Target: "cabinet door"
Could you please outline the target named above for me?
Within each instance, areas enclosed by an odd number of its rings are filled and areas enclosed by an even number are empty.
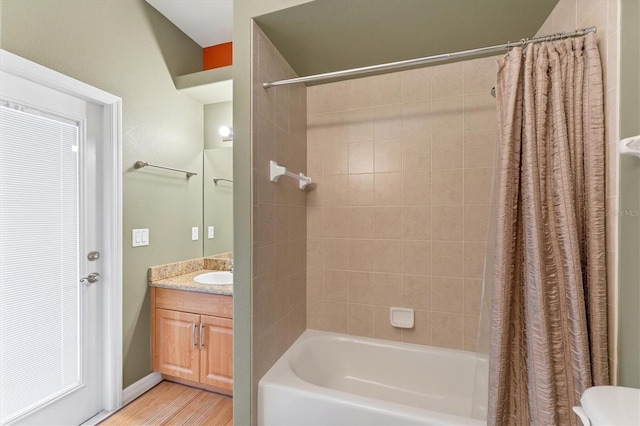
[[[233,362],[232,358],[233,336],[233,323],[232,319],[201,315],[202,332],[201,369],[200,382],[206,384],[233,391]]]
[[[155,365],[160,373],[189,380],[198,381],[200,372],[199,368],[198,329],[200,315],[161,309],[156,309],[155,321],[156,345],[154,349]]]

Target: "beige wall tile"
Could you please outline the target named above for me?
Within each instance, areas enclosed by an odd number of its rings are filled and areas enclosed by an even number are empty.
[[[323,188],[324,204],[327,206],[349,206],[349,188],[350,176],[346,175],[330,175],[324,177],[322,184]]]
[[[375,234],[375,221],[374,208],[370,207],[350,207],[348,211],[348,229],[347,234],[349,238],[374,238]]]
[[[321,238],[323,236],[324,228],[323,209],[318,207],[307,207],[307,237],[317,237]]]
[[[402,341],[402,334],[401,329],[391,326],[390,321],[390,312],[388,307],[374,306],[374,337],[380,339],[396,341]]]
[[[431,240],[431,207],[427,205],[424,206],[403,206],[401,209],[401,238],[404,240]]]
[[[344,239],[324,239],[324,268],[326,269],[347,270],[348,262],[348,240]]]
[[[500,56],[471,60],[463,62],[464,72],[464,95],[479,93],[485,94],[490,92],[491,88],[496,85],[496,68],[497,70],[496,62],[501,56]]]
[[[405,171],[402,175],[402,191],[395,191],[402,194],[402,205],[427,205],[431,203],[432,191],[431,171]]]
[[[431,128],[431,105],[430,101],[424,101],[406,104],[403,104],[401,108],[402,119],[401,120],[401,131],[402,137],[407,137],[428,134]],[[401,136],[399,134],[395,137]]]
[[[344,174],[348,173],[349,167],[349,148],[347,144],[340,142],[336,143],[328,142],[324,144],[324,173],[328,175],[335,174]]]
[[[357,109],[371,107],[375,105],[375,95],[376,89],[370,78],[360,78],[358,79],[349,80],[349,92],[348,94],[349,98],[348,105],[349,109]]]
[[[348,298],[348,271],[331,270],[325,269],[324,274],[323,296],[325,300],[343,302],[347,302]]]
[[[402,275],[402,306],[419,310],[427,311],[431,310],[431,280],[430,276],[424,275]]]
[[[367,337],[374,337],[374,306],[369,305],[349,304],[348,330],[349,334]]]
[[[493,166],[496,135],[495,127],[464,132],[465,126],[473,128],[489,125],[482,122],[496,104],[483,101],[494,82],[495,72],[494,59],[488,58],[439,67],[425,68],[343,82],[341,97],[347,92],[348,101],[341,105],[329,96],[341,87],[334,85],[316,86],[307,92],[318,98],[309,102],[307,157],[309,173],[316,183],[307,193],[309,246],[307,250],[310,271],[319,264],[323,274],[320,284],[316,271],[307,275],[307,313],[319,298],[322,312],[307,321],[333,331],[346,329],[349,333],[422,344],[436,344],[462,348],[465,344],[464,335],[464,314],[473,319],[479,309],[481,280],[477,278],[462,279],[467,273],[474,277],[485,249],[478,245],[479,253],[464,249],[486,232],[487,200],[475,193],[465,199],[465,191],[476,190],[464,178],[476,177],[473,170],[465,176],[465,169],[490,170]],[[389,325],[389,305],[415,308],[416,328],[409,330],[400,330]],[[439,317],[443,326],[432,339],[432,310],[441,314],[456,313],[451,317]],[[439,283],[448,282],[449,286],[439,285],[434,305],[432,282],[434,275]],[[481,200],[480,206],[470,205],[474,195]],[[335,320],[327,320],[328,312],[337,312]],[[291,295],[292,304],[300,295]],[[279,234],[276,215],[276,241]]]
[[[554,20],[554,25],[553,32],[573,31],[578,28],[577,13],[577,0],[560,0],[553,12]]]
[[[379,206],[392,205],[400,205],[402,198],[402,192],[398,190],[402,184],[403,174],[399,172],[391,172],[387,173],[375,173],[374,182],[374,187],[375,205]]]
[[[366,173],[372,173],[374,170],[374,145],[372,141],[366,141],[368,142],[350,143],[348,146],[348,170],[349,174]]]
[[[476,169],[464,169],[464,200],[466,204],[489,204],[491,195],[492,173],[492,169],[488,168],[480,168]]]
[[[272,183],[269,178],[269,160],[281,161],[289,167],[305,172],[308,164],[320,183],[324,172],[324,144],[327,139],[336,143],[340,137],[346,141],[347,130],[341,129],[346,114],[324,114],[325,106],[324,87],[310,91],[311,97],[307,99],[307,91],[300,86],[280,87],[268,91],[260,89],[259,82],[266,80],[276,80],[293,76],[292,70],[267,38],[258,28],[254,28],[257,36],[257,49],[254,53],[255,72],[253,86],[256,90],[256,102],[252,111],[253,193],[253,278],[251,283],[253,295],[252,308],[253,337],[252,358],[257,361],[251,377],[255,383],[307,326],[324,328],[323,300],[325,296],[323,287],[324,247],[323,238],[314,238],[307,244],[307,230],[319,237],[324,237],[323,220],[324,212],[319,208],[311,211],[308,219],[306,201],[310,200],[309,207],[317,207],[323,203],[322,191],[311,189],[309,197],[289,185]],[[307,143],[311,143],[313,149],[307,150]],[[307,294],[312,295],[307,306]],[[338,123],[338,128],[329,126]]]
[[[323,145],[311,145],[307,147],[307,173],[310,175],[320,175],[324,174],[324,152]],[[287,164],[283,162],[282,164]]]
[[[444,169],[442,170],[434,170],[431,175],[432,181],[432,196],[431,200],[434,205],[459,205],[463,204],[463,169]]]
[[[436,312],[457,313],[462,314],[464,311],[464,288],[463,279],[459,278],[440,277],[434,276],[431,283],[432,311]]]
[[[312,86],[307,88],[307,114],[309,115],[320,114],[324,112],[324,86]],[[265,91],[266,94],[270,91]]]
[[[438,65],[431,68],[432,86],[432,99],[463,95],[463,62],[451,63],[453,64]]]
[[[396,104],[401,101],[401,82],[400,73],[390,73],[374,76],[371,79],[373,83],[374,91],[374,99],[375,105],[385,105]]]
[[[370,206],[374,204],[374,174],[357,174],[348,176],[348,187],[349,205],[354,206]]]
[[[324,296],[324,292],[323,288],[324,282],[324,274],[322,269],[307,269],[307,298],[322,299]]]
[[[492,129],[497,128],[497,116],[495,100],[488,91],[484,93],[471,95],[466,95],[464,98],[464,131],[472,131]]]
[[[368,240],[350,239],[348,242],[348,269],[351,271],[373,271],[375,262],[374,240]]]
[[[318,207],[323,206],[324,202],[324,179],[322,175],[310,175],[308,176],[312,179],[313,183],[307,187],[306,193],[307,203],[307,207]]]
[[[323,300],[319,299],[307,299],[307,325],[309,329],[324,330],[324,319],[323,312],[324,314]]]
[[[476,278],[480,279],[483,278],[484,264],[485,250],[486,242],[464,242],[464,278]]]
[[[463,277],[463,242],[455,242],[433,241],[432,244],[432,273],[434,276],[455,277]]]
[[[374,133],[375,125],[374,116],[375,110],[371,108],[365,109],[349,111],[348,116],[348,141],[351,143],[369,141],[374,141]]]
[[[463,97],[461,96],[439,99],[433,99],[431,103],[431,130],[434,137],[454,131],[462,131],[463,127]]]
[[[276,220],[275,209],[275,205],[267,204],[260,204],[258,207],[258,212],[256,230],[257,239],[256,243],[258,247],[275,243],[275,226]]]
[[[487,230],[489,218],[489,205],[464,205],[464,241],[486,241],[487,235]]]
[[[577,24],[589,26],[595,24],[605,27],[607,22],[606,11],[606,1],[602,0],[576,0]]]
[[[431,68],[419,68],[411,70],[400,72],[401,82],[401,102],[415,102],[430,99],[431,95]]]
[[[347,125],[349,118],[348,114],[345,112],[338,112],[334,113],[330,113],[324,114],[322,119],[324,143],[344,143],[348,142],[349,133]]]
[[[374,304],[375,300],[374,295],[374,274],[370,272],[349,272],[348,281],[349,279],[348,288],[348,299],[349,303],[368,304]]]
[[[377,273],[374,276],[374,300],[376,305],[381,306],[393,306],[397,307],[401,306],[402,300],[402,276],[399,274]]]
[[[324,208],[324,225],[323,236],[326,238],[343,238],[347,235],[348,223],[348,207],[339,207],[337,208]]]
[[[464,313],[471,315],[479,315],[480,313],[482,298],[483,281],[480,279],[464,279]]]
[[[324,97],[323,102],[324,112],[332,112],[345,110],[348,104],[349,94],[348,86],[350,82],[346,81],[341,81],[327,84],[323,86],[324,88]]]
[[[374,145],[375,154],[374,169],[376,173],[381,172],[394,172],[402,170],[402,145],[400,139],[393,139],[395,140],[376,141]]]
[[[432,137],[432,169],[448,169],[463,168],[463,132],[461,131],[451,133],[445,133]]]
[[[421,135],[403,136],[402,143],[402,164],[403,170],[431,170],[431,145],[430,136],[427,134],[419,134]]]
[[[374,272],[389,272],[398,273],[401,271],[402,251],[402,240],[374,240]]]
[[[477,342],[478,338],[479,316],[464,315],[464,322],[463,349],[467,351],[476,351]]]
[[[432,208],[432,240],[451,241],[461,241],[463,238],[463,206],[438,206],[434,205]]]
[[[348,333],[348,304],[346,303],[325,301],[323,305],[324,306],[323,325],[323,329],[327,331],[341,333]]]
[[[459,350],[463,349],[464,343],[464,316],[459,314],[437,313],[431,313],[432,335],[432,344],[436,346]]]
[[[479,131],[464,132],[464,168],[489,167],[493,167],[495,156],[497,134],[495,130],[485,130]]]
[[[374,138],[376,141],[380,140],[395,139],[401,136],[401,109],[400,105],[389,105],[375,108],[373,113],[374,115]]]
[[[306,228],[308,225],[308,219],[306,214],[291,206],[281,205],[277,205],[275,208],[276,217],[275,232],[275,242],[280,243],[286,242],[298,238],[306,233]],[[302,218],[307,219],[307,223],[300,223]],[[294,224],[296,228],[292,228]]]
[[[380,239],[400,239],[401,235],[401,207],[375,207],[375,238]]]
[[[431,241],[413,240],[409,240],[405,241],[402,241],[402,268],[401,270],[403,274],[413,274],[426,275],[431,273]]]
[[[414,313],[414,327],[411,329],[402,329],[402,341],[409,343],[428,345],[434,344],[432,337],[432,312],[417,310]]]

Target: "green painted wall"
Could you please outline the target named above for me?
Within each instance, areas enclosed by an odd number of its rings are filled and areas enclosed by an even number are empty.
[[[181,174],[149,169],[136,170],[131,167],[137,159],[200,172],[202,167],[203,129],[203,105],[176,91],[172,76],[198,71],[201,66],[201,48],[143,0],[114,1],[110,0],[3,0],[1,23],[2,48],[123,98],[123,186],[124,280],[123,285],[124,387],[150,373],[150,330],[147,267],[202,256],[202,241],[190,241],[191,226],[202,226],[202,173],[188,180]],[[150,228],[150,247],[131,248],[131,228]]]
[[[640,211],[640,158],[623,155],[620,158],[620,205],[619,228],[619,284],[618,327],[619,331],[618,342],[618,385],[640,388]],[[624,138],[640,134],[640,2],[636,0],[621,0],[621,60],[620,137]]]

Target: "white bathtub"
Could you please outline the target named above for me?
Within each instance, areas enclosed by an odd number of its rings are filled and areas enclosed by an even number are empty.
[[[273,366],[259,382],[258,397],[258,425],[269,425],[486,425],[485,421],[471,418],[475,361],[474,353],[386,341],[311,330],[306,330]]]

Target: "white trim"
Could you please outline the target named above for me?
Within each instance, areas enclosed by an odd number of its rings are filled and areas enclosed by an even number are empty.
[[[104,410],[113,411],[122,406],[122,261],[122,99],[116,96],[4,50],[0,50],[0,67],[3,71],[95,104],[102,105],[104,129],[103,138],[103,216],[104,230],[103,239],[109,246],[103,258],[103,274],[108,285],[103,286],[103,310],[104,314],[102,335],[104,347],[109,349],[105,352],[105,369]]]
[[[129,403],[137,398],[155,386],[163,380],[161,373],[153,372],[139,380],[135,382],[123,390],[122,397],[123,395],[123,406]]]

